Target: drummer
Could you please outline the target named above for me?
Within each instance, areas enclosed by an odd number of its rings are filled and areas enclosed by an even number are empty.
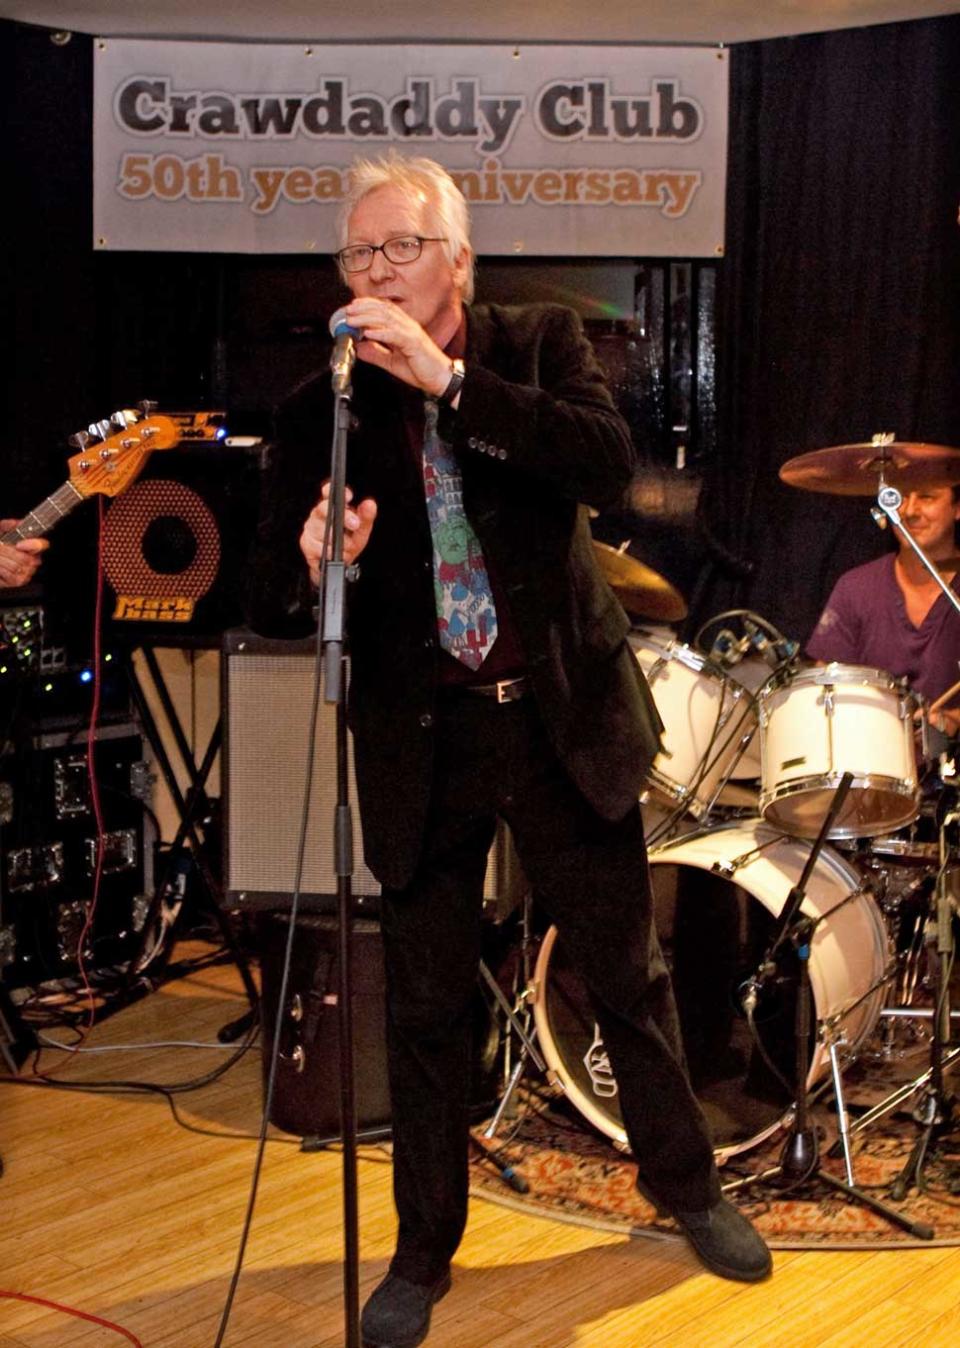
[[[907,679],[911,687],[933,704],[952,690],[933,722],[951,737],[960,732],[960,690],[954,689],[960,678],[960,616],[899,529],[896,552],[847,571],[838,580],[805,648],[812,660],[874,667]],[[903,526],[958,595],[956,531],[960,515],[960,486],[928,486],[905,494],[899,513]]]

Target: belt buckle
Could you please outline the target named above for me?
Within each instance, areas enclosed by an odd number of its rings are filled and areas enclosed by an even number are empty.
[[[520,681],[516,678],[496,682],[496,698],[498,704],[503,704],[513,700],[508,691]]]

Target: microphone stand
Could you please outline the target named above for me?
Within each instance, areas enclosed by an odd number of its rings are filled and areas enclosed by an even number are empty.
[[[351,420],[351,360],[333,367],[333,386],[335,401],[329,500],[331,549],[329,559],[323,559],[322,600],[319,637],[323,654],[324,700],[336,704],[336,796],[334,826],[334,862],[337,886],[339,975],[338,988],[340,1092],[344,1239],[344,1311],[346,1348],[360,1348],[357,1140],[352,1003],[353,944],[352,877],[354,870],[351,808],[349,799],[345,629],[347,584],[354,572],[343,561],[347,436]]]
[[[757,994],[764,981],[776,970],[776,956],[789,942],[794,948],[800,965],[794,1024],[795,1046],[795,1113],[777,1166],[724,1186],[724,1193],[735,1192],[758,1181],[786,1180],[785,1187],[794,1190],[817,1179],[921,1239],[933,1239],[934,1231],[929,1225],[915,1222],[881,1203],[852,1183],[846,1183],[821,1169],[816,1129],[810,1124],[808,1089],[812,998],[809,965],[812,938],[819,921],[801,912],[810,876],[852,783],[852,773],[844,771],[825,818],[796,885],[789,892],[774,935],[756,975],[749,983],[747,995],[755,1004]]]
[[[899,508],[903,500],[902,493],[895,487],[886,485],[881,474],[878,485],[877,506],[871,509],[872,516],[884,528],[888,519],[899,531],[898,536],[907,542],[957,612],[960,613],[960,598],[927,557],[922,548],[902,524],[899,514]]]

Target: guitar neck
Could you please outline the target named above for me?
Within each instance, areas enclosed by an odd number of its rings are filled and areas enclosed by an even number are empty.
[[[21,540],[42,536],[49,532],[56,523],[76,507],[85,497],[68,480],[34,510],[28,514],[12,529],[0,535],[0,543],[12,545]]]

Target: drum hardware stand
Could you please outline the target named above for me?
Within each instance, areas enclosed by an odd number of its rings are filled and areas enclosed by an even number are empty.
[[[220,1031],[222,1042],[237,1040],[256,1020],[259,1013],[259,995],[246,958],[220,902],[220,885],[209,863],[207,838],[199,832],[213,807],[205,787],[221,746],[222,717],[215,724],[201,762],[197,765],[152,645],[142,644],[140,649],[190,783],[186,797],[181,791],[171,759],[133,662],[133,648],[127,652],[128,674],[137,716],[163,776],[180,823],[166,856],[166,862],[145,917],[140,942],[129,964],[124,984],[125,995],[132,995],[153,957],[147,954],[150,935],[164,903],[176,897],[178,880],[183,874],[182,865],[187,856],[196,865],[209,910],[238,969],[249,1003],[249,1011]],[[168,960],[172,943],[168,936],[165,949],[158,953],[162,964]]]
[[[840,1018],[833,1018],[824,1027],[824,1036],[827,1041],[831,1075],[836,1105],[839,1140],[842,1149],[847,1186],[855,1187],[855,1180],[850,1143],[849,1120],[844,1098],[842,1082],[842,1070],[839,1060],[839,1050],[845,1045],[846,1041],[842,1030],[837,1030],[836,1021]]]
[[[796,951],[800,971],[795,1014],[795,1110],[793,1120],[777,1166],[724,1187],[727,1194],[762,1180],[782,1179],[792,1190],[817,1179],[921,1239],[933,1239],[934,1231],[928,1225],[914,1222],[883,1204],[849,1182],[842,1181],[821,1169],[816,1131],[810,1122],[808,1089],[811,994],[809,963],[811,942],[817,921],[801,912],[809,879],[853,780],[853,774],[847,771],[842,776],[818,835],[812,846],[800,877],[789,893],[774,934],[756,975],[750,981],[745,998],[754,1005],[763,982],[776,970],[776,953],[789,941]],[[839,1088],[840,1077],[835,1038],[830,1045],[831,1067],[835,1074],[835,1087]],[[837,1100],[843,1133],[848,1133],[841,1091]]]
[[[490,1121],[483,1131],[484,1137],[491,1138],[495,1135],[522,1075],[528,1058],[532,1061],[539,1072],[547,1074],[547,1067],[534,1042],[535,1030],[529,1034],[485,964],[481,962],[480,973],[492,991],[510,1027],[517,1035],[521,1043],[521,1049],[507,1082],[504,1092]],[[521,1000],[525,1000],[528,994],[528,988],[521,995]]]
[[[931,1141],[956,1123],[954,1102],[945,1092],[944,1078],[947,1071],[960,1057],[960,1046],[949,1047],[952,1022],[960,1018],[960,1013],[949,1010],[947,969],[953,953],[952,926],[953,901],[948,890],[949,860],[956,853],[947,846],[946,829],[960,820],[955,807],[947,815],[941,827],[941,864],[935,887],[936,903],[935,939],[938,953],[934,1008],[889,1008],[881,1012],[881,1017],[930,1019],[932,1031],[930,1065],[921,1075],[899,1087],[858,1118],[850,1127],[851,1133],[859,1132],[898,1108],[912,1097],[919,1095],[920,1099],[913,1116],[923,1129],[906,1164],[891,1186],[891,1195],[896,1198],[904,1195],[913,1184],[918,1186]]]
[[[480,962],[479,971],[506,1019],[509,1028],[516,1034],[521,1046],[516,1062],[509,1071],[504,1090],[495,1111],[482,1134],[487,1139],[493,1139],[512,1100],[528,1060],[531,1060],[540,1073],[547,1075],[547,1066],[535,1044],[536,1028],[528,1030],[517,1013],[525,1008],[531,994],[532,984],[529,955],[531,942],[531,918],[532,898],[528,890],[523,896],[521,922],[521,943],[520,990],[512,1007],[484,960]]]
[[[897,1108],[901,1104],[919,1091],[926,1088],[932,1077],[932,1068],[928,1068],[922,1075],[898,1088],[875,1106],[855,1120],[850,1126],[851,1135],[861,1131]],[[960,1045],[943,1055],[942,1067],[945,1072],[960,1056]]]
[[[855,1180],[850,1142],[852,1131],[843,1089],[840,1052],[848,1043],[841,1025],[843,1021],[859,1006],[870,997],[892,977],[892,970],[889,970],[862,994],[857,1000],[834,1015],[826,1018],[820,1022],[820,1042],[826,1044],[830,1065],[830,1073],[836,1108],[838,1128],[838,1139],[827,1152],[831,1156],[842,1154],[848,1186],[855,1186]],[[850,898],[858,896],[862,891],[857,891]],[[827,916],[831,916],[835,908]]]
[[[731,706],[724,712],[724,703],[727,693],[727,685],[733,681],[725,676],[720,708],[713,736],[698,776],[690,790],[695,791],[716,761],[728,748],[734,735],[739,731],[740,722],[735,726],[731,734],[718,746],[715,742],[737,710],[743,698],[748,699],[747,706],[756,705],[756,698],[746,688],[736,687],[731,694]],[[733,758],[722,775],[702,811],[701,818],[709,818],[723,789],[730,783],[734,771],[758,728],[756,724],[750,730],[741,733]],[[711,760],[708,756],[712,750],[715,757]]]
[[[945,1051],[951,1036],[951,1014],[949,1002],[949,977],[954,949],[952,925],[954,901],[949,889],[950,861],[957,856],[948,841],[948,829],[960,822],[955,791],[953,807],[947,811],[940,828],[941,863],[936,884],[936,921],[937,977],[935,981],[935,1000],[931,1018],[932,1033],[930,1067],[914,1117],[922,1128],[906,1164],[891,1186],[891,1197],[901,1199],[912,1186],[921,1189],[923,1167],[931,1142],[950,1130],[956,1122],[954,1098],[947,1094],[944,1083]],[[955,1048],[949,1056],[951,1061],[957,1052]]]

